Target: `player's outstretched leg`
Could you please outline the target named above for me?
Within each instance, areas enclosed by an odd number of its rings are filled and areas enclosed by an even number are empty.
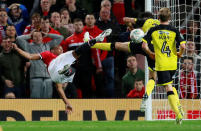
[[[103,41],[105,37],[109,36],[112,32],[112,29],[107,29],[105,30],[95,38],[96,40],[96,42],[102,42]]]
[[[87,42],[91,39],[90,38],[89,32],[85,32],[83,41],[86,42]]]
[[[88,41],[87,41],[89,38],[89,34],[86,32],[84,36],[87,42],[83,43],[82,45],[75,49],[75,53],[78,57],[79,56],[84,53],[88,50],[89,51],[93,45],[97,43],[97,42],[101,42],[105,39],[104,38],[110,35],[112,31],[111,29],[107,29],[105,30],[94,39],[92,39]]]

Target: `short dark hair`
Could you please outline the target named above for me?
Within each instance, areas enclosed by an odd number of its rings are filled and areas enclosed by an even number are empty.
[[[142,13],[141,12],[140,17],[141,19],[145,19],[154,18],[153,14],[151,12],[147,11]]]
[[[73,23],[78,22],[83,22],[82,19],[78,18],[75,18],[73,21]]]
[[[64,8],[61,8],[59,12],[62,13],[64,11],[68,11],[69,13],[68,9]]]
[[[43,36],[42,32],[38,30],[35,30],[31,35],[31,39],[33,39],[33,34],[36,32],[38,32],[42,34],[42,36]]]
[[[40,17],[41,19],[41,15],[38,13],[36,12],[32,14],[31,19],[33,19],[35,17]]]
[[[60,16],[60,13],[56,11],[55,11],[51,13],[51,18],[53,14],[54,13],[58,13]]]
[[[137,77],[134,81],[134,83],[139,81],[143,81],[142,82],[144,85],[144,80],[141,78]]]
[[[49,16],[42,16],[41,20],[50,20]]]
[[[57,45],[52,47],[51,46],[50,51],[56,49],[62,45]]]
[[[194,62],[194,58],[190,56],[185,56],[183,57],[182,58],[182,63],[184,63],[184,60],[187,59],[192,61],[193,64]]]
[[[135,57],[136,59],[136,55],[132,54],[128,54],[127,59],[130,57]]]

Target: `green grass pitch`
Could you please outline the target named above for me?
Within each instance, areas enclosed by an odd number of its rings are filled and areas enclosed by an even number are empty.
[[[176,126],[175,121],[82,121],[78,122],[74,121],[66,121],[58,122],[50,121],[46,122],[42,121],[38,122],[0,122],[0,126],[2,127],[3,131],[201,131],[201,121],[199,120],[195,120],[193,121],[183,121],[182,125],[177,125]]]

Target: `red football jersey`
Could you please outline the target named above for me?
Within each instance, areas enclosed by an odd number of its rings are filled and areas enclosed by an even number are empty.
[[[136,88],[131,90],[127,95],[128,98],[142,98],[145,92],[145,87],[143,87],[141,91],[137,91]]]
[[[41,56],[43,61],[47,66],[48,67],[51,61],[57,57],[57,56],[49,51],[47,51],[40,53]]]

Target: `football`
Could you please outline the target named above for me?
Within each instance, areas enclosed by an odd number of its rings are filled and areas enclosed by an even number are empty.
[[[142,38],[144,37],[144,32],[140,29],[135,29],[131,31],[130,36],[131,41],[135,41],[133,42],[138,43],[142,42]]]

